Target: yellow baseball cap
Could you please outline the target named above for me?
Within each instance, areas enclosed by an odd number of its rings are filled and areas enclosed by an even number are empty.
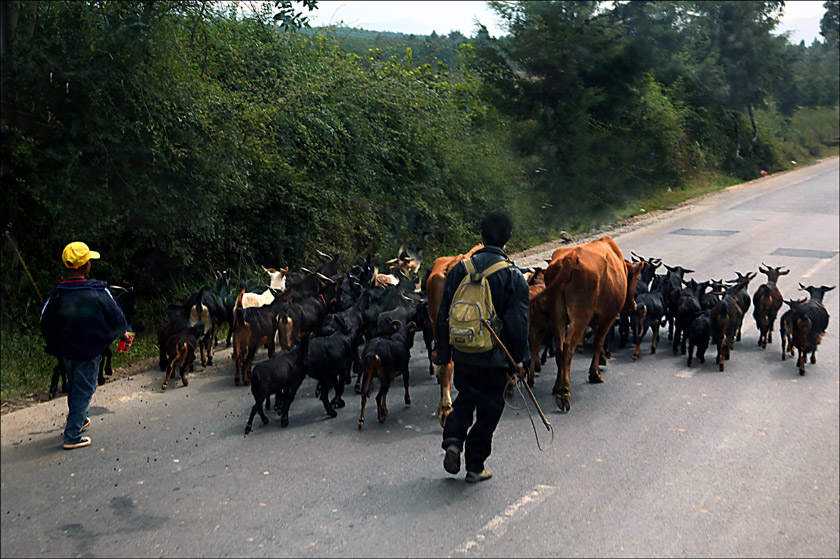
[[[62,260],[66,268],[73,269],[77,269],[92,259],[99,259],[100,255],[98,252],[89,250],[89,246],[82,242],[70,242],[64,249],[62,253]]]

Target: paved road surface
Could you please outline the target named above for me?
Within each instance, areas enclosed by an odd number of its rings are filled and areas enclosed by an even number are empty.
[[[550,361],[534,389],[558,436],[549,452],[539,452],[525,411],[505,410],[488,465],[496,475],[489,481],[473,486],[443,472],[439,427],[435,415],[439,390],[427,371],[427,356],[418,337],[411,363],[412,407],[403,406],[400,387],[391,390],[389,420],[379,425],[369,401],[366,429],[356,429],[360,402],[350,389],[347,407],[329,420],[313,395],[314,381],[306,380],[291,410],[289,428],[281,428],[276,414],[246,437],[242,435],[252,401],[249,389],[235,386],[229,351],[220,352],[216,365],[193,375],[189,388],[175,381],[161,394],[159,370],[146,371],[98,389],[91,408],[93,446],[70,452],[60,450],[65,404],[61,399],[2,416],[2,557],[105,556],[366,556],[377,557],[428,556],[781,557],[838,556],[839,453],[838,291],[831,291],[824,302],[833,318],[814,365],[800,378],[792,360],[781,362],[778,341],[761,351],[751,311],[744,322],[744,334],[724,372],[717,372],[711,347],[706,364],[689,368],[663,344],[655,356],[646,351],[633,363],[630,348],[615,351],[599,386],[587,383],[589,350],[572,361],[572,411],[561,415],[550,393],[556,369]],[[620,248],[694,269],[694,279],[733,278],[736,272],[756,271],[760,263],[792,269],[778,284],[786,298],[797,297],[796,284],[838,285],[838,158],[736,187],[651,220],[646,226],[613,234]],[[532,253],[516,262],[524,266],[538,263],[551,253]],[[544,444],[548,433],[537,423]]]

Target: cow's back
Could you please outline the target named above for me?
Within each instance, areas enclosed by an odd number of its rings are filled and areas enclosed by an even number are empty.
[[[570,247],[562,247],[554,252],[550,263],[545,273],[545,280],[550,297],[561,297],[573,315],[576,311],[593,310],[596,315],[615,317],[624,305],[627,289],[627,275],[622,252],[611,237],[605,236],[593,241]]]

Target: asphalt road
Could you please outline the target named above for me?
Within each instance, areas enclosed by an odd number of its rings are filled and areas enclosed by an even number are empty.
[[[725,373],[716,370],[712,345],[705,364],[687,368],[684,356],[673,356],[664,337],[658,353],[651,356],[647,337],[639,361],[631,361],[632,349],[615,350],[600,385],[587,383],[590,348],[572,360],[571,412],[561,415],[550,393],[557,367],[549,361],[534,390],[557,435],[550,450],[539,452],[527,413],[507,408],[495,435],[490,480],[473,486],[442,470],[441,429],[435,416],[439,393],[419,336],[411,363],[412,406],[404,406],[400,382],[389,393],[390,415],[383,425],[375,420],[375,402],[369,401],[365,430],[356,429],[361,402],[348,386],[347,407],[329,420],[308,379],[291,408],[289,428],[281,428],[276,414],[246,437],[242,434],[253,399],[248,388],[234,386],[229,350],[218,353],[216,365],[193,374],[188,388],[175,379],[163,394],[159,370],[144,371],[99,388],[91,405],[93,446],[69,452],[60,449],[66,403],[59,399],[2,416],[2,535],[0,553],[4,557],[258,556],[719,557],[838,557],[840,524],[840,372],[838,368],[838,290],[824,298],[833,321],[806,376],[799,376],[793,360],[781,361],[777,325],[773,345],[761,350],[751,310]],[[785,298],[801,296],[796,285],[838,285],[838,158],[734,187],[612,235],[622,249],[696,270],[689,278],[733,278],[764,263],[792,270],[778,282]],[[532,266],[551,254],[532,251],[516,263]],[[541,444],[549,442],[547,432],[536,418]],[[760,273],[750,286],[750,294],[765,279]]]

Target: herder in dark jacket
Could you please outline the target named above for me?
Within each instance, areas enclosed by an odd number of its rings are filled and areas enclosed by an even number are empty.
[[[90,437],[80,435],[90,424],[88,414],[91,399],[96,389],[100,355],[117,337],[129,342],[127,323],[122,311],[111,295],[103,281],[85,279],[91,268],[91,260],[100,258],[99,252],[91,251],[85,243],[74,242],[67,245],[62,254],[62,260],[68,271],[69,278],[56,286],[49,294],[41,314],[41,329],[46,342],[46,352],[62,360],[67,376],[68,415],[64,435],[64,449],[80,448],[91,444]]]
[[[448,473],[457,474],[460,469],[460,456],[463,449],[465,455],[466,481],[472,483],[489,479],[492,474],[483,465],[491,453],[492,437],[504,409],[504,394],[511,366],[502,348],[497,345],[484,353],[466,353],[450,346],[449,334],[450,307],[455,293],[467,273],[464,262],[452,268],[447,277],[436,322],[436,364],[444,364],[454,359],[454,384],[458,393],[444,427],[442,447],[446,451],[444,467]],[[490,274],[487,278],[496,315],[501,319],[502,327],[498,334],[513,358],[517,361],[520,375],[524,375],[528,367],[522,363],[530,354],[528,348],[529,312],[529,292],[527,283],[519,269],[511,265]],[[504,248],[512,233],[512,220],[506,212],[498,210],[487,215],[480,226],[483,248],[474,253],[472,260],[475,270],[480,273],[498,262],[509,261]]]

